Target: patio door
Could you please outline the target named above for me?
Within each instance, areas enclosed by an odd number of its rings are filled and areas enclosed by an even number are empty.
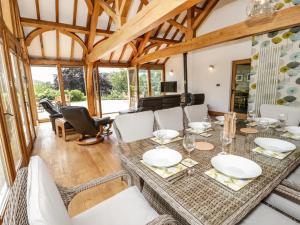
[[[246,116],[248,109],[249,84],[250,80],[251,64],[251,60],[249,59],[244,60],[233,61],[232,64],[232,73],[231,92],[230,107],[230,111],[237,112],[240,118],[246,117]]]

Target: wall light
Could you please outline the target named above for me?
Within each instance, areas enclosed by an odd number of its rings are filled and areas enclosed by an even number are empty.
[[[174,76],[174,70],[172,68],[169,72],[170,77],[171,76]]]
[[[208,69],[209,71],[213,71],[214,69],[214,65],[209,65]]]

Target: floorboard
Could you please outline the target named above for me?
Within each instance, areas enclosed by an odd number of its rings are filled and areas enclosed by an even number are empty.
[[[33,155],[38,155],[42,157],[46,163],[52,175],[57,183],[62,186],[71,187],[88,181],[100,177],[110,174],[117,171],[121,170],[121,164],[115,149],[117,143],[115,137],[105,138],[105,142],[90,146],[82,146],[78,145],[73,141],[66,142],[61,138],[55,135],[51,128],[51,123],[41,123],[37,130],[37,139],[34,146]],[[126,188],[126,184],[118,179],[117,180],[82,193],[75,197],[69,208],[70,215],[73,216],[87,209],[108,198]]]

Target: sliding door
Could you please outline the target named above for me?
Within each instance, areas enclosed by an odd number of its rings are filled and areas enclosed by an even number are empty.
[[[12,52],[10,52],[11,59],[13,72],[15,86],[18,103],[19,108],[22,122],[22,127],[25,139],[26,144],[26,148],[29,149],[31,144],[31,136],[29,128],[29,124],[27,116],[27,109],[25,104],[25,100],[23,88],[20,80],[20,76],[19,71],[17,59],[16,55]]]
[[[3,115],[5,119],[5,124],[7,128],[7,137],[9,140],[13,158],[16,169],[21,163],[22,162],[21,143],[20,144],[21,137],[19,137],[17,130],[17,124],[16,119],[15,112],[13,108],[13,103],[12,94],[10,91],[10,84],[8,79],[7,70],[4,58],[4,51],[3,46],[4,45],[0,44],[0,82],[1,104],[3,108],[4,115]]]

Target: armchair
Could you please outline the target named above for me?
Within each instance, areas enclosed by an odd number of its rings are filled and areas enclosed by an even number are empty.
[[[85,107],[75,106],[65,106],[60,109],[63,116],[66,121],[70,123],[77,133],[81,134],[81,138],[79,138],[77,143],[81,145],[89,145],[98,143],[103,140],[103,135],[110,135],[111,133],[110,129],[112,125],[113,120],[109,117],[99,118],[92,118],[88,111]]]

